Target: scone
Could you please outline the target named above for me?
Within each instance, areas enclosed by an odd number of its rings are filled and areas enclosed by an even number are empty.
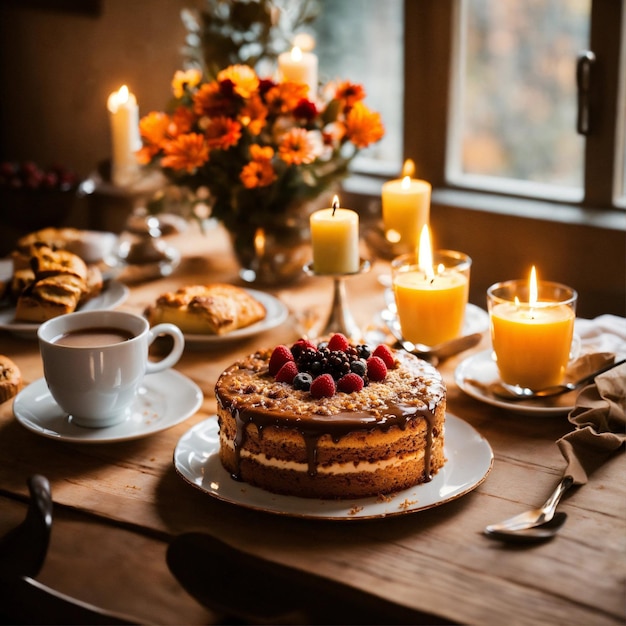
[[[20,370],[12,360],[6,356],[0,354],[0,403],[3,403],[16,395],[22,386],[22,379]]]
[[[217,284],[183,286],[176,291],[162,294],[157,300],[156,304],[147,308],[145,314],[151,325],[166,322],[175,324],[185,333],[223,335],[233,330],[246,327],[265,318],[266,308],[244,289],[228,284],[215,283]]]

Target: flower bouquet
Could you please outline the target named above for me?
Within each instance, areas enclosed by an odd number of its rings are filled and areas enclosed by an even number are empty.
[[[151,112],[139,121],[143,145],[137,156],[142,164],[160,168],[170,181],[196,192],[206,187],[211,216],[221,221],[230,232],[254,234],[259,227],[266,228],[286,220],[296,206],[318,197],[347,175],[349,164],[359,151],[384,137],[384,128],[379,114],[370,110],[364,103],[365,93],[362,86],[345,81],[326,85],[316,94],[310,94],[306,84],[259,77],[253,68],[246,65],[233,65],[220,71],[215,80],[205,80],[198,70],[177,71],[172,82],[173,100],[168,112]]]

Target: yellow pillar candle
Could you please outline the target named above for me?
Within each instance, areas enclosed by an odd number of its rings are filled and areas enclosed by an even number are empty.
[[[284,52],[279,55],[278,60],[278,67],[281,78],[286,81],[304,83],[309,86],[309,98],[314,99],[317,92],[318,84],[318,57],[314,53],[306,51],[304,53],[300,48],[296,46],[289,52]]]
[[[461,335],[469,292],[469,273],[471,261],[467,255],[452,251],[437,251],[432,255],[427,225],[422,230],[419,259],[416,265],[415,255],[405,255],[394,260],[392,264],[393,278],[393,287],[400,325],[404,338],[414,343],[434,345]]]
[[[575,317],[576,293],[569,288],[555,283],[543,282],[537,283],[533,267],[530,289],[522,291],[522,281],[511,281],[492,286],[488,291],[488,300],[492,343],[501,379],[505,383],[533,389],[538,389],[562,382],[570,357]],[[542,293],[543,297],[539,298],[537,293]],[[535,286],[531,286],[534,278]]]
[[[403,178],[385,182],[382,187],[382,215],[386,239],[391,243],[399,243],[406,244],[408,248],[413,250],[417,248],[420,234],[424,225],[429,222],[431,191],[431,185],[426,181],[411,178],[410,174],[406,174]],[[403,173],[408,172],[413,162],[409,160],[405,164]]]
[[[129,92],[127,85],[123,85],[118,91],[110,94],[107,104],[110,116],[110,122],[112,145],[111,179],[114,184],[121,186],[129,185],[138,178],[139,168],[135,153],[141,148],[141,140],[139,132],[139,112],[135,96]]]
[[[318,274],[348,274],[357,272],[360,266],[359,245],[359,218],[357,213],[349,209],[339,208],[339,199],[335,196],[332,208],[321,209],[313,213],[310,218],[310,222],[313,254],[313,271]]]

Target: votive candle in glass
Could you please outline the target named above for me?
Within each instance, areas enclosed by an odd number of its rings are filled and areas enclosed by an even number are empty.
[[[464,253],[448,250],[437,250],[432,253],[432,265],[430,270],[420,263],[417,254],[408,254],[398,257],[392,261],[392,281],[398,316],[403,337],[413,343],[421,343],[431,346],[461,336],[468,299],[471,258]]]
[[[487,301],[490,320],[491,339],[498,370],[503,383],[535,390],[562,383],[571,355],[577,297],[576,291],[569,286],[547,281],[537,281],[534,266],[529,280],[511,280],[494,284],[487,291]]]

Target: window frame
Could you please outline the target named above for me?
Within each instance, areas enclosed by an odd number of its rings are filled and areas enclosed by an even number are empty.
[[[592,96],[592,132],[586,137],[583,199],[579,201],[572,201],[524,196],[509,190],[492,191],[451,184],[446,178],[446,156],[449,122],[448,100],[450,95],[454,45],[452,24],[458,7],[458,0],[405,0],[404,137],[404,156],[415,160],[418,175],[432,182],[434,202],[440,197],[449,203],[470,208],[478,203],[498,206],[496,199],[518,198],[522,203],[510,208],[518,213],[528,212],[536,217],[545,208],[550,219],[554,218],[554,204],[563,205],[564,211],[560,219],[584,223],[601,223],[612,228],[625,229],[624,210],[614,202],[614,179],[617,133],[618,81],[623,3],[610,0],[592,0],[589,49],[597,55],[593,76],[594,88]],[[500,211],[507,212],[511,203],[505,201],[500,204]]]

